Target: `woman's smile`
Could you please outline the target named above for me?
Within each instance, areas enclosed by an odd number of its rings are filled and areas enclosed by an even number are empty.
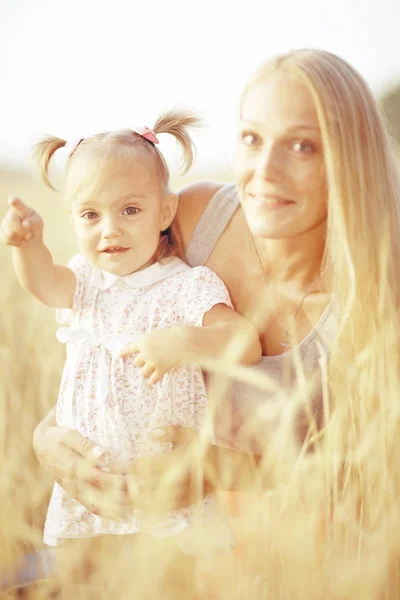
[[[271,210],[277,210],[289,207],[295,205],[295,202],[289,199],[279,196],[275,194],[255,194],[249,193],[248,196],[255,204],[257,207],[264,208]]]

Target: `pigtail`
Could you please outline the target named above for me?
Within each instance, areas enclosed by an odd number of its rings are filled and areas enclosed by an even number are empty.
[[[157,134],[162,133],[168,133],[175,137],[178,143],[181,147],[183,151],[183,174],[187,173],[192,165],[194,159],[195,147],[193,142],[188,132],[188,128],[201,126],[202,122],[198,117],[191,112],[177,109],[172,109],[159,117],[152,130]]]
[[[45,184],[53,190],[56,191],[49,179],[48,174],[48,168],[50,160],[54,153],[59,149],[65,146],[67,142],[59,138],[53,136],[49,136],[37,143],[33,148],[32,154],[34,160],[39,168],[40,175]]]

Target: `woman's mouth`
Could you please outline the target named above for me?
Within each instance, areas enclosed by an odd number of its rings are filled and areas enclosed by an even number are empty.
[[[271,209],[279,209],[287,207],[296,204],[292,200],[273,194],[269,195],[257,194],[249,194],[249,197],[258,205],[264,208]]]

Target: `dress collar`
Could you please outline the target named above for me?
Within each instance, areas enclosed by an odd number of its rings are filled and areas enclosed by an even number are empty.
[[[93,284],[100,289],[105,290],[109,289],[116,281],[121,281],[133,288],[141,288],[146,287],[163,280],[182,271],[186,270],[190,268],[184,261],[175,257],[155,263],[145,269],[122,277],[93,267]]]

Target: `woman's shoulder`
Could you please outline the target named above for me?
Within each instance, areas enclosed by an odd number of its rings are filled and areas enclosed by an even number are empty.
[[[221,189],[226,185],[226,183],[213,181],[206,181],[204,180],[191,183],[185,186],[179,190],[178,195],[180,200],[180,204],[184,204],[187,202],[191,202],[194,200],[206,206],[211,198]]]
[[[215,196],[219,192],[228,185],[226,183],[211,181],[200,181],[188,185],[184,187],[178,192],[179,200],[177,215],[176,217],[178,222],[184,246],[186,247],[192,237],[194,231],[200,219],[210,202]]]

